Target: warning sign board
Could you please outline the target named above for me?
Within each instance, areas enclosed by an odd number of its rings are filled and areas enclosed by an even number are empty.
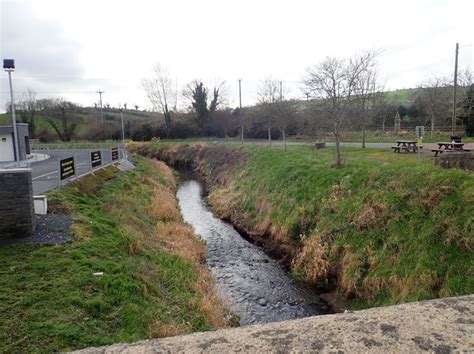
[[[75,173],[74,158],[72,157],[68,157],[70,158],[61,159],[60,162],[60,179],[63,180],[76,174]]]
[[[112,161],[118,160],[119,158],[119,154],[118,149],[119,148],[115,147],[111,149]]]
[[[98,151],[92,151],[91,154],[91,162],[92,168],[99,166],[102,164],[101,156],[101,152],[100,150]]]

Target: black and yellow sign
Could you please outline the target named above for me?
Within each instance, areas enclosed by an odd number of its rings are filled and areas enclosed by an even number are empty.
[[[70,158],[61,159],[60,162],[60,179],[63,180],[76,174],[75,173],[74,158],[72,157],[68,157]]]
[[[119,159],[119,155],[118,148],[116,147],[112,148],[111,149],[112,161],[118,160]]]
[[[102,164],[101,155],[101,151],[95,151],[91,152],[91,162],[92,168],[99,166]]]

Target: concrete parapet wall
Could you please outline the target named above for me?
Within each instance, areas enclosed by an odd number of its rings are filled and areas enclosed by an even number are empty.
[[[34,231],[34,216],[33,195],[31,170],[20,168],[18,169],[0,169],[0,239],[31,236]]]
[[[303,319],[210,332],[138,342],[130,344],[118,344],[105,347],[83,349],[78,353],[111,353],[212,352],[216,353],[239,352],[331,352],[337,351],[352,352],[416,352],[425,351],[443,353],[458,351],[474,351],[474,294],[465,297],[448,298],[377,308],[350,313],[312,317]]]

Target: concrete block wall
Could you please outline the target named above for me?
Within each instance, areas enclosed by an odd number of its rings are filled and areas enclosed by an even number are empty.
[[[469,170],[474,171],[474,154],[467,152],[458,152],[456,153],[444,153],[440,155],[440,156],[436,158],[435,163],[440,166],[446,168],[456,168]]]
[[[25,237],[33,235],[35,227],[34,222],[34,214],[33,195],[31,169],[22,168],[16,169],[0,169],[0,239]]]

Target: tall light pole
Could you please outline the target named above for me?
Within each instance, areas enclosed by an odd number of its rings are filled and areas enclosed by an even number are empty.
[[[13,132],[13,136],[15,152],[15,160],[18,166],[20,159],[18,139],[18,132],[16,118],[14,100],[12,81],[11,74],[15,70],[14,59],[3,59],[3,67],[8,74],[9,78],[9,82],[11,99],[11,104]]]
[[[456,103],[457,97],[456,98],[457,92],[457,81],[458,61],[459,47],[459,43],[456,43],[455,56],[454,80],[453,85],[453,104],[452,125],[452,133],[453,137],[455,135],[456,123],[456,109],[457,101]]]
[[[104,93],[104,91],[102,91],[99,89],[100,90],[96,92],[99,94],[100,99],[99,104],[100,102],[101,119],[101,124],[104,124],[103,108],[102,99],[102,93]]]
[[[239,113],[241,117],[241,144],[243,144],[244,136],[244,126],[243,122],[242,105],[241,87],[241,83],[242,79],[238,79],[239,85],[239,107],[240,109]]]

